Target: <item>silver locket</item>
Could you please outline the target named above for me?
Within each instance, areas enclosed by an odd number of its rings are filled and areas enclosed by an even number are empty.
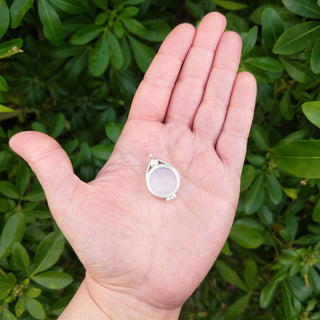
[[[149,192],[155,196],[160,198],[164,198],[168,201],[176,198],[176,193],[180,186],[180,177],[178,171],[172,166],[165,161],[153,158],[152,153],[148,153],[151,159],[148,165],[146,172],[146,182]]]

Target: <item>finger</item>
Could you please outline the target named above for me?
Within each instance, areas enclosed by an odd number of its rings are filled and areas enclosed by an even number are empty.
[[[54,139],[40,132],[22,132],[13,136],[9,143],[11,148],[24,159],[35,173],[45,192],[52,213],[58,225],[61,224],[62,216],[66,207],[69,203],[74,190],[81,182],[73,172],[73,169],[70,161],[66,153]]]
[[[142,119],[162,122],[166,113],[171,93],[185,57],[192,43],[195,31],[193,26],[186,24],[181,24],[170,33],[163,43],[146,73],[144,78],[139,87],[134,97],[128,119]]]
[[[216,151],[220,158],[240,175],[245,157],[247,142],[248,137],[253,117],[254,111],[257,87],[256,89],[256,81],[252,74],[246,72],[242,72],[237,75],[229,106],[224,124],[216,145]]]
[[[166,123],[184,124],[191,127],[195,113],[202,99],[204,91],[212,65],[213,60],[217,46],[226,26],[226,20],[224,16],[218,13],[210,13],[203,18],[197,29],[194,41],[187,56],[173,92],[166,117]]]
[[[240,36],[236,33],[232,32],[225,32],[222,37],[218,46],[214,60],[213,65],[202,101],[194,119],[193,128],[194,133],[210,141],[215,145],[216,140],[220,132],[225,119],[226,112],[229,104],[232,90],[239,66],[241,54],[241,49],[242,45]]]

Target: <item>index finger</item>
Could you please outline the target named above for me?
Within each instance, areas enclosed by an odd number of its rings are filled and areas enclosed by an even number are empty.
[[[173,88],[182,65],[185,58],[193,41],[195,30],[193,26],[188,24],[181,24],[174,29],[166,38],[160,48],[159,51],[153,60],[142,81],[138,88],[134,98],[132,104],[128,119],[135,119],[157,121],[162,122],[165,116]]]

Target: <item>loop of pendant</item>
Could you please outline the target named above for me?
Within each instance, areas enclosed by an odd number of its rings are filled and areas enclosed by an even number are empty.
[[[153,158],[152,153],[148,153],[151,159],[148,165],[146,172],[146,182],[149,192],[155,196],[160,198],[164,198],[168,201],[172,200],[172,199],[176,198],[176,193],[180,186],[180,176],[177,170],[172,166],[166,162],[162,160]]]

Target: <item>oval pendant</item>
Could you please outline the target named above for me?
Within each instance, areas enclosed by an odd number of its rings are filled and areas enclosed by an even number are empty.
[[[180,177],[178,171],[168,163],[162,160],[154,159],[151,153],[148,153],[151,159],[148,165],[146,172],[146,183],[150,193],[159,198],[164,198],[168,201],[174,199],[178,190],[180,186]]]

